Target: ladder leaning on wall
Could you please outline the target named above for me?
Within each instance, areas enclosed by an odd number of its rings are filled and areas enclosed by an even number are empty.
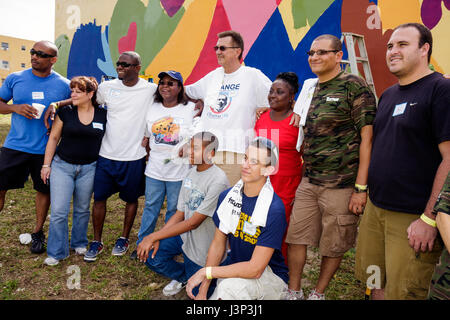
[[[342,60],[341,63],[345,65],[344,68],[350,67],[350,73],[360,76],[358,69],[357,63],[361,63],[363,67],[364,74],[363,76],[376,97],[377,96],[369,62],[367,51],[363,35],[355,34],[356,33],[342,32],[341,42],[346,44],[348,55],[348,60]],[[360,56],[356,56],[355,43],[359,44],[358,45]]]

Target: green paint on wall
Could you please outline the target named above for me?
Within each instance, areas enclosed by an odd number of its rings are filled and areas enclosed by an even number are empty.
[[[59,51],[58,54],[58,59],[56,63],[54,64],[53,69],[60,74],[65,77],[67,77],[67,68],[70,50],[71,44],[67,35],[60,35],[55,41],[56,46],[57,46]]]
[[[307,0],[292,0],[292,12],[294,20],[294,28],[296,29],[301,28],[307,26],[307,21],[310,27],[312,26],[329,6],[335,1],[333,0],[313,0],[315,1]]]

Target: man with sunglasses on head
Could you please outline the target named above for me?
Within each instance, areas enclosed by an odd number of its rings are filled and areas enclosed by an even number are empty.
[[[116,242],[111,255],[118,256],[124,255],[128,249],[128,238],[134,222],[138,205],[138,198],[144,194],[145,184],[146,149],[142,145],[142,138],[145,133],[145,121],[148,109],[151,104],[157,85],[140,78],[139,74],[141,67],[141,59],[138,53],[131,51],[121,53],[116,64],[117,68],[118,79],[103,82],[99,86],[97,93],[97,103],[107,105],[107,124],[100,151],[94,181],[94,202],[92,216],[94,235],[94,240],[90,243],[88,252],[84,255],[84,260],[90,262],[95,261],[97,257],[103,250],[102,234],[106,213],[107,198],[118,192],[121,199],[126,202],[124,222],[122,233]]]
[[[253,137],[253,129],[255,124],[257,108],[268,108],[268,95],[272,82],[258,69],[241,65],[244,48],[244,43],[242,37],[238,32],[229,30],[219,33],[217,43],[214,48],[220,67],[212,71],[192,85],[186,86],[186,93],[189,98],[204,101],[204,106],[201,117],[203,129],[214,133],[218,138],[220,147],[215,158],[215,162],[221,169],[225,171],[231,184],[236,183],[240,177],[240,164],[245,152],[245,141]]]
[[[36,215],[36,224],[32,235],[31,252],[39,254],[45,251],[45,237],[43,229],[50,203],[49,186],[40,179],[40,171],[43,164],[45,149],[48,140],[47,129],[44,124],[43,116],[33,105],[39,104],[47,108],[52,102],[66,99],[70,97],[69,81],[54,71],[51,67],[57,62],[58,49],[54,44],[48,41],[40,41],[35,43],[30,51],[31,57],[31,68],[8,75],[0,90],[0,114],[11,114],[11,127],[0,153],[0,211],[3,209],[7,190],[23,188],[30,174],[32,178],[34,188],[37,192],[35,197]],[[12,100],[12,104],[7,103]]]
[[[305,299],[301,286],[301,278],[307,255],[307,245],[317,247],[322,257],[320,275],[314,290],[309,295],[308,300],[325,300],[324,292],[338,268],[345,252],[354,246],[357,232],[358,215],[363,212],[367,197],[367,180],[372,138],[372,126],[376,111],[376,100],[366,82],[359,77],[342,71],[340,65],[343,54],[341,41],[333,35],[321,35],[313,41],[307,56],[312,71],[319,78],[306,80],[293,111],[302,116],[298,145],[303,145],[304,175],[297,190],[286,239],[288,245],[289,287],[286,299],[293,300]]]

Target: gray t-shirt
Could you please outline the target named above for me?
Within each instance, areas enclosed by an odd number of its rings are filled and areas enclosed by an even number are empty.
[[[177,209],[183,212],[186,220],[192,217],[195,211],[208,217],[196,228],[180,235],[183,241],[182,250],[190,260],[201,266],[205,265],[209,247],[213,239],[216,228],[212,218],[215,211],[220,193],[229,187],[229,183],[225,173],[215,165],[202,172],[198,172],[196,167],[191,168],[187,176],[183,181],[183,184],[179,195]]]

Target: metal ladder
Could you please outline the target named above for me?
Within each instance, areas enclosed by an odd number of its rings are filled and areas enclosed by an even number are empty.
[[[367,83],[374,93],[375,97],[377,97],[374,83],[369,62],[367,51],[364,40],[364,36],[354,33],[342,32],[341,42],[346,44],[348,55],[348,60],[342,60],[341,63],[345,65],[344,68],[345,71],[349,65],[350,67],[350,73],[360,76],[358,69],[357,63],[362,63],[364,73],[364,77]],[[360,56],[356,56],[355,41],[358,45]]]

